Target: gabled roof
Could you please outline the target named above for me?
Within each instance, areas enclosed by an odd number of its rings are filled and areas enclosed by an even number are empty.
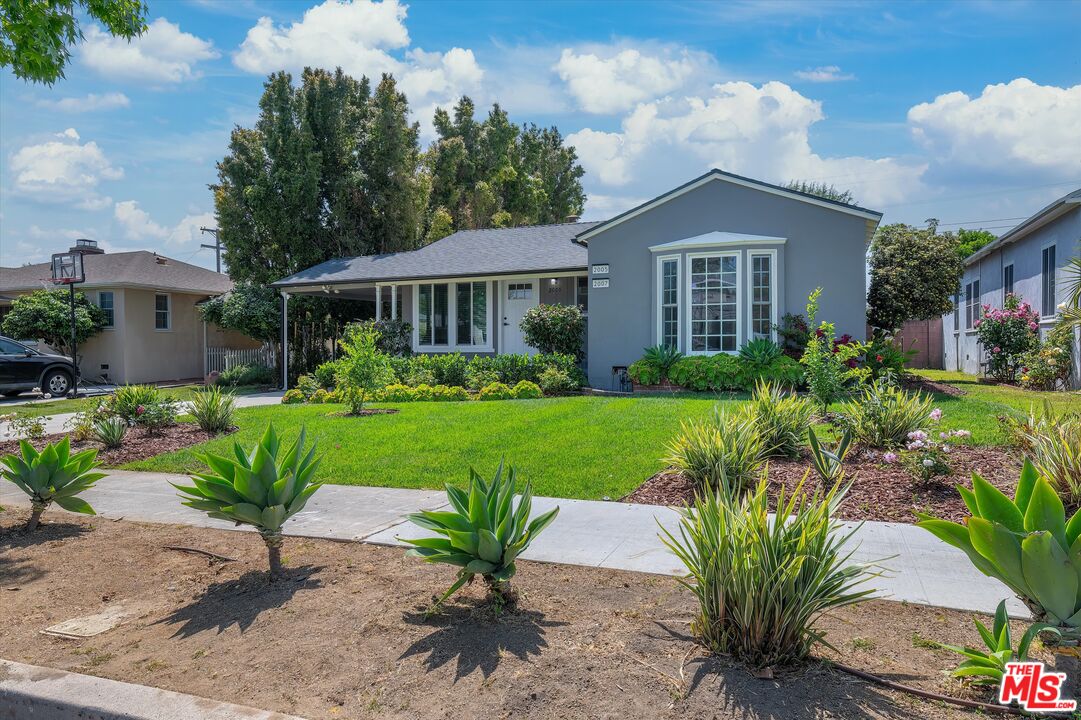
[[[967,267],[1007,244],[1018,241],[1037,229],[1066,213],[1081,206],[1081,187],[1059,198],[965,259],[964,263]]]
[[[286,288],[299,286],[401,281],[433,278],[470,277],[564,271],[585,269],[588,263],[587,248],[574,240],[575,236],[597,224],[592,222],[459,231],[417,250],[385,254],[332,259],[272,283],[273,287]]]
[[[714,181],[721,181],[763,191],[860,217],[869,222],[869,235],[881,219],[882,213],[851,204],[836,201],[723,171],[718,169],[712,169],[706,173],[674,189],[601,223],[579,235],[578,240],[585,242],[591,237],[692,190]]]
[[[679,239],[649,247],[651,251],[673,250],[706,246],[711,246],[741,244],[784,244],[788,239],[781,237],[767,236],[717,231],[713,231],[689,238]]]
[[[148,251],[112,253],[88,253],[83,255],[86,282],[76,287],[131,287],[212,295],[224,293],[233,287],[233,282],[226,275],[184,262],[164,257]],[[0,267],[0,292],[35,290],[51,286],[51,263],[39,263],[20,267]]]

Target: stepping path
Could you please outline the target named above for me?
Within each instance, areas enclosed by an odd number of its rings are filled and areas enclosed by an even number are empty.
[[[235,407],[240,408],[279,404],[283,394],[280,390],[274,392],[239,395],[235,397]],[[45,424],[45,434],[54,434],[69,431],[68,422],[78,413],[62,413],[46,416]],[[190,401],[180,401],[178,405],[178,411],[182,414],[190,409]],[[8,423],[0,421],[0,439],[7,430]],[[4,414],[3,406],[0,406],[0,414]]]
[[[865,522],[857,530],[852,542],[860,543],[852,558],[858,562],[878,561],[886,572],[869,582],[883,598],[955,609],[993,613],[999,601],[1006,597],[1011,614],[1026,618],[1027,608],[1001,583],[978,572],[964,554],[917,527],[900,523]],[[533,511],[538,514],[558,505],[561,511],[554,524],[533,543],[524,557],[531,560],[680,576],[684,569],[658,538],[659,524],[677,533],[679,512],[667,507],[624,503],[533,497]],[[445,492],[440,491],[333,485],[324,485],[303,509],[286,524],[286,535],[366,542],[383,545],[401,545],[397,537],[419,537],[426,532],[406,521],[403,515],[421,509],[433,510],[447,507]],[[102,517],[236,530],[248,528],[208,517],[203,513],[182,505],[169,481],[187,483],[185,475],[115,470],[82,495]],[[12,483],[0,483],[0,506],[29,506],[26,498]],[[48,514],[65,512],[54,506]],[[845,528],[856,528],[857,523],[845,523]]]

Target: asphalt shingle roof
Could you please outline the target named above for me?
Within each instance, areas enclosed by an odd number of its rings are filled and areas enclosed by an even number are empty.
[[[191,264],[160,256],[148,251],[84,254],[85,286],[132,286],[213,295],[226,292],[234,286],[228,276]],[[35,290],[43,287],[42,281],[51,278],[51,267],[49,263],[40,263],[19,267],[0,267],[0,292],[16,290]]]
[[[588,263],[587,248],[574,240],[575,236],[600,223],[581,222],[549,225],[460,231],[417,250],[386,254],[333,259],[307,269],[273,283],[277,287],[320,284],[404,280],[438,277],[460,277],[584,269]]]

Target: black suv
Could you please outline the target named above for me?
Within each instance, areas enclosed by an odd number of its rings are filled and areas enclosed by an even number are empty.
[[[62,355],[42,353],[6,337],[0,336],[0,394],[11,397],[34,388],[41,388],[42,392],[57,396],[62,396],[71,391],[71,359]]]

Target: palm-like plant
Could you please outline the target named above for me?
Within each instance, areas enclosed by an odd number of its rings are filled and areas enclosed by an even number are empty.
[[[1069,259],[1062,271],[1067,277],[1067,300],[1064,307],[1060,311],[1060,324],[1070,329],[1081,327],[1081,257],[1076,257]]]
[[[5,467],[1,473],[31,498],[32,513],[25,528],[27,532],[35,530],[44,511],[54,502],[67,511],[93,515],[94,511],[86,501],[75,496],[91,486],[106,473],[91,472],[101,464],[96,461],[97,449],[90,449],[71,455],[69,439],[66,437],[56,444],[49,444],[39,453],[25,440],[20,441],[21,456],[17,454],[6,454],[0,460]]]
[[[1061,638],[1061,631],[1054,627],[1045,623],[1036,623],[1027,628],[1015,652],[1011,635],[1005,599],[997,606],[992,629],[988,629],[984,624],[974,618],[974,623],[988,651],[966,646],[957,646],[941,643],[940,647],[962,655],[966,658],[952,673],[953,677],[968,678],[973,684],[998,686],[1006,673],[1006,664],[1010,662],[1025,662],[1028,658],[1028,650],[1036,636],[1042,632]]]
[[[211,517],[254,526],[260,533],[267,547],[271,582],[281,575],[280,549],[283,541],[281,531],[284,522],[301,510],[322,483],[311,482],[320,459],[315,457],[316,443],[305,451],[305,431],[302,427],[297,439],[286,449],[271,424],[251,452],[246,454],[239,443],[234,443],[234,458],[229,458],[206,453],[203,459],[212,472],[191,475],[194,486],[173,485],[183,494],[184,505],[204,511]]]
[[[487,482],[471,467],[469,489],[465,490],[446,484],[446,491],[453,511],[423,511],[409,515],[408,519],[416,525],[436,533],[439,537],[412,539],[398,538],[414,546],[407,554],[434,563],[445,563],[459,567],[458,578],[428,611],[433,612],[451,595],[479,574],[488,585],[489,595],[498,606],[515,600],[509,583],[516,572],[515,560],[528,547],[532,540],[554,520],[559,511],[557,507],[530,520],[532,489],[527,481],[516,507],[513,501],[516,487],[515,472],[511,467],[504,475],[502,461],[491,482]]]

